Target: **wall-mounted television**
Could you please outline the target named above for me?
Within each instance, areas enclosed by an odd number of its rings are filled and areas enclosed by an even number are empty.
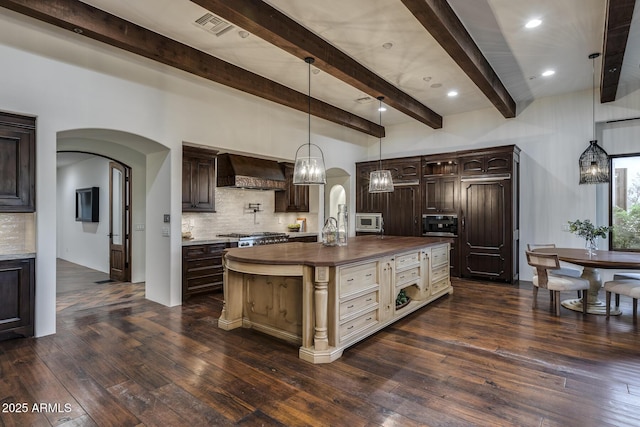
[[[87,222],[99,222],[99,187],[89,187],[91,188],[76,189],[76,221]]]

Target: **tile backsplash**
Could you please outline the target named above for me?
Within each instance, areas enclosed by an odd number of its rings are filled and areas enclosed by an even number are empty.
[[[0,255],[25,254],[35,253],[35,239],[36,241],[35,224],[36,220],[35,213],[0,213]]]
[[[275,202],[274,191],[265,191],[228,188],[216,188],[215,199],[216,213],[205,213],[183,212],[182,217],[182,232],[190,229],[195,239],[202,240],[214,238],[217,234],[239,232],[259,232],[263,231],[278,232],[286,232],[288,224],[295,223],[297,218],[302,217],[306,218],[307,231],[318,232],[318,213],[275,213]],[[259,211],[255,213],[253,208],[249,208],[250,205],[259,205]]]

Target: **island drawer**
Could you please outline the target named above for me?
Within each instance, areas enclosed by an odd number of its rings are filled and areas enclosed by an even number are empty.
[[[448,287],[450,283],[449,276],[444,278],[437,281],[432,284],[431,294],[435,294]]]
[[[449,248],[447,244],[442,246],[433,248],[431,252],[431,262],[432,266],[438,266],[442,265],[446,263],[448,264],[449,258]]]
[[[441,280],[443,278],[448,278],[450,271],[448,264],[439,267],[433,268],[432,267],[431,277],[431,281],[434,282]]]
[[[340,320],[343,320],[351,315],[369,307],[375,307],[378,303],[378,291],[376,290],[363,295],[340,303],[339,314],[340,312]]]
[[[340,341],[344,341],[356,335],[361,331],[374,325],[378,323],[378,313],[377,309],[375,309],[342,324],[341,324],[339,329]]]
[[[396,274],[396,281],[395,283],[396,287],[401,286],[407,283],[414,282],[420,278],[420,267],[416,267],[397,273]]]
[[[354,293],[377,284],[377,263],[375,262],[368,263],[352,266],[353,267],[340,268],[339,277],[339,281],[340,297]]]
[[[420,261],[420,253],[418,250],[417,252],[413,252],[396,256],[395,265],[396,271],[398,271],[413,267],[414,266],[419,265]]]

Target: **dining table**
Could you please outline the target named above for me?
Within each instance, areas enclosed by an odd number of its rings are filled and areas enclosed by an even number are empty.
[[[633,270],[640,270],[640,252],[629,252],[602,250],[596,250],[591,253],[586,249],[570,248],[538,248],[534,252],[549,253],[554,253],[558,255],[558,260],[582,266],[583,269],[581,277],[589,281],[590,285],[587,295],[587,313],[602,315],[606,315],[606,303],[598,299],[598,294],[602,284],[600,269]],[[573,311],[582,311],[582,299],[569,299],[561,302],[562,306]],[[617,308],[612,307],[610,315],[620,315],[622,311]]]

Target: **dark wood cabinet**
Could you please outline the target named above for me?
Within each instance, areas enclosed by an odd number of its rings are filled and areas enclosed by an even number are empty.
[[[34,259],[21,259],[0,261],[0,340],[21,337],[34,336],[35,292],[35,286]]]
[[[382,161],[382,167],[391,170],[394,177],[395,191],[391,193],[368,193],[369,172],[379,168],[378,162],[364,162],[356,164],[356,213],[382,212],[385,224],[385,235],[421,235],[421,215],[427,214],[458,215],[458,235],[452,245],[450,257],[452,276],[458,276],[512,282],[518,279],[519,257],[518,251],[519,217],[519,149],[515,145],[482,149],[422,156],[418,162],[416,157],[390,159]]]
[[[293,180],[294,164],[290,163],[280,163],[285,177],[286,186],[284,191],[275,191],[275,212],[309,212],[309,187],[305,185],[294,185]]]
[[[460,175],[467,175],[509,173],[512,169],[512,155],[508,152],[490,149],[483,152],[478,151],[466,152],[460,155],[459,159],[460,167]]]
[[[356,213],[382,213],[384,224],[384,234],[388,235],[411,236],[417,236],[421,235],[420,226],[420,181],[419,177],[420,169],[419,158],[411,158],[410,164],[405,167],[400,164],[403,159],[382,162],[382,167],[391,170],[394,177],[394,191],[387,193],[369,193],[369,173],[380,168],[379,161],[356,163]]]
[[[422,212],[426,214],[457,214],[458,210],[459,190],[459,181],[458,177],[428,177],[423,179],[422,188]]]
[[[372,162],[364,162],[356,164],[356,213],[382,213],[385,208],[386,202],[385,193],[369,193],[370,172],[379,169],[379,162],[376,161]]]
[[[458,162],[457,158],[437,156],[424,156],[422,162],[422,212],[426,214],[458,214],[459,189]]]
[[[185,146],[183,150],[182,193],[182,212],[215,212],[215,168],[217,151]]]
[[[190,245],[182,247],[182,298],[185,300],[195,294],[206,293],[221,290],[223,285],[223,271],[222,256],[225,249],[232,246],[226,243],[216,243],[212,244]]]
[[[519,161],[519,150],[516,146],[507,147],[500,153],[493,153],[477,158],[484,158],[485,165],[491,164],[488,160],[503,159],[495,163],[502,165],[493,169],[493,173],[484,174],[480,177],[473,174],[461,177],[460,211],[459,222],[459,236],[462,277],[479,278],[514,283],[518,278],[519,193],[518,189]],[[504,158],[508,160],[509,166],[504,165]]]
[[[0,212],[35,212],[35,146],[36,142],[35,129],[35,118],[6,113],[0,113]]]
[[[382,168],[390,171],[395,185],[398,184],[419,185],[421,174],[421,157],[409,157],[407,158],[403,158],[384,160],[382,162]]]

